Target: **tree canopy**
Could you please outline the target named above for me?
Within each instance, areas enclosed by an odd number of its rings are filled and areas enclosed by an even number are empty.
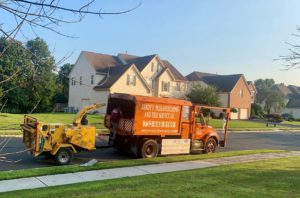
[[[0,40],[0,51],[8,46],[12,46],[6,49],[0,59],[0,104],[5,105],[4,109],[6,112],[19,113],[27,113],[33,111],[39,112],[44,111],[50,111],[56,101],[54,100],[53,96],[59,95],[63,98],[59,102],[66,102],[68,95],[68,79],[67,77],[73,65],[66,64],[62,67],[58,74],[55,71],[55,61],[49,50],[46,42],[40,38],[28,41],[25,46],[20,43],[2,38]]]
[[[203,87],[205,86],[198,85],[194,85],[191,90],[187,95],[188,98],[194,103],[211,106],[219,106],[221,105],[220,98],[218,91],[215,87],[211,86]]]

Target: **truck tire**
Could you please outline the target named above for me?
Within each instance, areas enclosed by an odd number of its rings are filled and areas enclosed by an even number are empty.
[[[217,148],[217,144],[215,139],[213,138],[209,138],[205,145],[203,152],[204,153],[213,153],[215,152]]]
[[[66,165],[70,163],[73,157],[73,155],[72,151],[68,148],[60,148],[55,155],[55,160],[58,165]]]
[[[158,153],[158,145],[156,141],[152,139],[147,139],[149,140],[144,141],[143,145],[141,147],[140,152],[140,156],[143,158],[152,158],[157,157]]]

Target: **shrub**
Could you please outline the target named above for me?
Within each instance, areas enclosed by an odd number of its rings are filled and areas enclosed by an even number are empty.
[[[284,121],[283,117],[279,114],[268,114],[264,117],[269,121],[276,122],[280,122]]]

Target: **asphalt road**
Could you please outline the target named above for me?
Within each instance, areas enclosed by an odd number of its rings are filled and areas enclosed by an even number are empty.
[[[239,133],[233,132],[228,134],[228,142],[226,148],[220,148],[218,152],[223,152],[237,150],[267,149],[299,150],[300,150],[300,132],[289,132],[285,131],[283,132],[258,132],[254,133],[247,132]],[[55,162],[42,156],[36,157],[32,157],[29,153],[25,152],[27,153],[15,154],[7,157],[7,159],[1,159],[1,154],[0,157],[0,171],[9,170],[25,169],[30,168],[44,167],[55,166]],[[135,157],[131,156],[132,155],[121,154],[113,148],[100,148],[95,151],[91,152],[82,152],[74,156],[73,164],[79,164],[84,163],[92,159],[96,159],[101,162],[111,160],[130,159]],[[0,154],[25,150],[21,138],[10,138],[10,140],[6,147],[0,152]],[[96,142],[98,146],[102,146],[104,142],[100,140]],[[7,160],[13,161],[18,160],[22,160],[18,162],[7,162]],[[0,137],[0,143],[6,138]]]

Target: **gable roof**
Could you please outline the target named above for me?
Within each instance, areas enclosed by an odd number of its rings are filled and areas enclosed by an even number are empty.
[[[120,65],[122,64],[118,57],[110,55],[97,53],[85,51],[82,51],[82,55],[86,57],[86,58],[95,69],[96,71],[101,70],[101,69],[115,66]]]
[[[202,78],[204,82],[212,86],[215,86],[219,91],[224,92],[231,92],[233,88],[234,88],[238,81],[243,75],[241,74],[235,74],[233,75],[221,75],[205,76]]]
[[[97,71],[100,72],[106,73],[105,77],[93,88],[109,88],[125,73],[127,69],[129,69],[132,64],[128,64],[126,65],[114,66],[114,67],[98,69]]]
[[[138,71],[138,70],[134,64],[125,64],[127,65],[122,65],[113,67],[100,69],[99,72],[107,73],[103,79],[93,88],[96,89],[107,89],[113,86],[120,78],[129,68],[134,68],[137,72],[139,77],[141,78],[142,82],[146,87],[146,88],[150,90],[150,89],[145,80],[140,74]]]
[[[163,65],[169,69],[173,75],[175,79],[175,80],[182,81],[187,81],[187,79],[173,66],[170,62],[166,60],[162,60]]]
[[[201,81],[203,77],[208,76],[215,76],[216,74],[207,73],[194,71],[194,72],[191,73],[185,77],[187,80],[192,81]]]
[[[256,93],[257,91],[255,84],[254,85],[253,81],[247,81],[248,86],[251,86]]]
[[[125,54],[120,54],[122,53],[118,54],[118,57],[127,63],[130,63],[135,64],[139,71],[142,71],[155,57],[159,59],[158,60],[162,65],[170,70],[176,80],[181,81],[187,81],[187,79],[172,65],[169,61],[165,60],[160,60],[159,56],[155,54],[153,55],[145,56],[141,56],[143,57],[133,55]]]
[[[298,95],[294,95],[289,101],[286,106],[286,108],[300,108],[300,94],[296,94]]]
[[[209,85],[216,87],[219,91],[224,92],[231,92],[240,78],[243,77],[243,74],[223,75],[218,75],[209,73],[199,72],[193,72],[186,76],[186,78],[190,81],[201,81]],[[248,90],[249,88],[247,82],[245,82],[247,86]]]

